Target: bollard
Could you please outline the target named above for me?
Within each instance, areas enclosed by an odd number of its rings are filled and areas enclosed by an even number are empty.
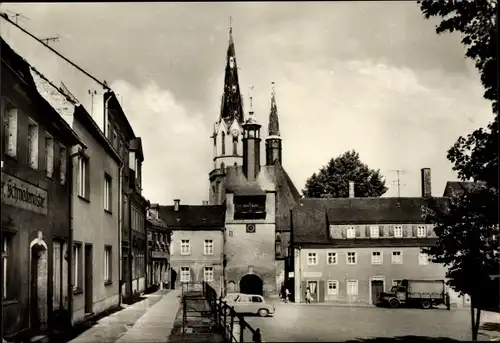
[[[244,342],[244,333],[246,322],[244,322],[243,316],[240,316],[239,319],[239,342]]]
[[[253,335],[253,342],[255,343],[259,343],[263,342],[261,340],[261,335],[260,330],[258,327],[255,331],[255,333]]]
[[[231,315],[230,328],[230,332],[231,342],[236,342],[234,334],[234,307],[232,307]]]

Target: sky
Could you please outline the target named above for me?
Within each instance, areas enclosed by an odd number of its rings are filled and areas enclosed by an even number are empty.
[[[229,23],[231,16],[242,95],[247,105],[251,85],[255,115],[263,126],[261,136],[266,137],[271,95],[271,82],[275,82],[281,134],[283,139],[283,165],[299,191],[303,189],[306,179],[333,158],[352,148],[358,152],[362,161],[371,168],[380,170],[389,189],[385,196],[397,196],[396,170],[400,170],[400,194],[407,197],[420,196],[420,168],[432,168],[432,195],[441,197],[447,180],[458,180],[445,154],[459,137],[487,124],[492,119],[491,104],[482,98],[483,88],[473,62],[467,59],[458,34],[437,35],[434,30],[438,20],[425,20],[416,2],[407,1],[343,2],[135,3],[58,3],[2,4],[8,14],[19,13],[18,23],[39,38],[60,37],[59,41],[49,43],[52,47],[100,80],[105,80],[118,95],[136,135],[142,137],[145,160],[143,166],[143,195],[153,203],[168,205],[178,198],[184,204],[199,204],[208,199],[208,174],[212,168],[213,146],[210,137],[220,112]],[[2,19],[0,25],[1,35],[15,51],[57,85],[62,81],[102,126],[102,87],[39,43]],[[97,92],[93,98],[88,90]]]

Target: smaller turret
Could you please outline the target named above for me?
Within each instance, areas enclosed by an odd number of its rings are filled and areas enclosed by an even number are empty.
[[[275,95],[275,89],[273,81],[272,86],[271,106],[269,119],[268,132],[268,136],[266,139],[266,165],[272,165],[277,160],[282,165],[282,140],[280,136],[278,114]]]

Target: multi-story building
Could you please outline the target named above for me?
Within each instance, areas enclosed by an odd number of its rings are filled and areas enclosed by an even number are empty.
[[[71,250],[67,247],[72,245],[70,212],[71,194],[71,169],[70,158],[73,147],[77,145],[85,146],[71,128],[51,105],[38,93],[32,74],[33,68],[0,38],[2,56],[1,69],[1,112],[3,125],[1,129],[2,179],[1,227],[2,231],[2,291],[3,333],[6,338],[13,335],[31,335],[68,321],[71,310],[70,284],[68,283],[70,274]]]
[[[159,206],[159,217],[167,226],[171,233],[170,256],[170,283],[172,288],[179,287],[181,283],[199,283],[204,280],[213,286],[216,290],[222,292],[224,283],[224,229],[225,207],[221,205],[181,205],[179,200],[174,200],[174,206]]]
[[[169,270],[170,266],[169,261],[170,253],[169,249],[170,243],[170,231],[167,226],[159,217],[159,204],[152,204],[147,213],[147,235],[148,243],[147,266],[147,288],[159,288],[161,289],[169,283]]]
[[[261,166],[261,145],[260,126],[250,108],[248,118],[244,119],[243,104],[239,84],[234,42],[230,29],[225,74],[225,81],[220,116],[214,127],[213,139],[214,149],[214,168],[209,175],[210,184],[209,197],[211,204],[226,204],[226,270],[227,292],[238,291],[245,293],[262,294],[274,297],[287,282],[287,265],[289,235],[289,211],[301,197],[282,166],[282,148],[275,93],[274,88],[271,97],[271,106],[266,144],[266,164]]]
[[[308,287],[315,302],[324,302],[361,303],[374,304],[382,291],[387,291],[403,279],[445,279],[446,269],[443,265],[432,263],[427,256],[421,252],[421,248],[435,244],[437,239],[432,225],[425,221],[422,210],[430,204],[430,169],[424,168],[422,172],[422,197],[410,198],[356,198],[353,194],[348,198],[322,199],[302,199],[299,204],[292,212],[292,226],[293,234],[295,302],[303,302]],[[437,204],[445,208],[448,198],[432,198],[433,207]],[[458,300],[456,294],[450,290],[451,301],[456,305]]]
[[[142,195],[142,164],[144,160],[141,138],[136,136],[115,94],[111,91],[106,91],[104,95],[105,120],[104,127],[104,133],[111,144],[118,152],[124,162],[121,174],[122,191],[119,195],[122,208],[121,215],[121,241],[122,247],[120,252],[121,268],[121,290],[124,300],[128,300],[145,291],[146,287],[146,267],[147,247],[146,224],[146,214],[149,203]]]
[[[119,199],[117,195],[120,191],[119,177],[122,159],[108,141],[92,117],[67,90],[58,88],[41,74],[36,72],[34,78],[40,93],[60,114],[78,135],[87,147],[80,147],[72,160],[73,177],[71,206],[73,225],[73,258],[72,273],[73,297],[72,318],[74,323],[81,321],[88,315],[100,313],[119,304],[118,258],[119,240]]]

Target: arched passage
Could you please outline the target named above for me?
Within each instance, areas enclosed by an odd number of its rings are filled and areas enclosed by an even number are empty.
[[[263,295],[263,283],[262,279],[258,276],[254,274],[247,274],[241,278],[239,286],[240,286],[240,293],[250,294]]]

